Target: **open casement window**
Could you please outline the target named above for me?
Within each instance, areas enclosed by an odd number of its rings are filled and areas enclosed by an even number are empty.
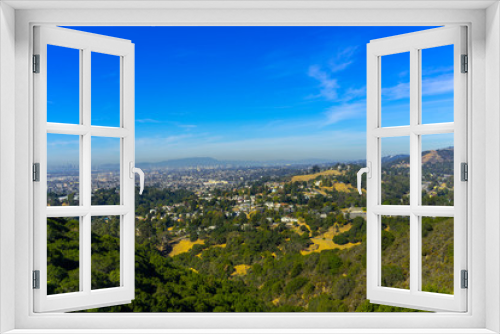
[[[462,285],[462,276],[466,276],[467,263],[466,259],[467,183],[463,178],[462,172],[466,173],[467,149],[466,115],[467,103],[466,27],[439,28],[371,41],[367,46],[367,286],[367,298],[373,303],[435,311],[466,311],[467,290]],[[438,49],[448,50],[449,75],[445,78],[432,77],[432,70],[425,65],[436,53],[442,58],[444,53],[434,52]],[[443,231],[449,231],[449,246],[436,245],[424,237],[437,221],[448,226]],[[440,119],[439,114],[442,109],[430,108],[430,104],[440,102],[427,98],[440,90],[452,91],[448,103],[450,119]],[[437,155],[435,151],[427,151],[428,143],[439,137],[451,138],[451,144]],[[388,254],[383,249],[394,240],[389,233],[399,233],[400,250],[407,254]],[[437,203],[432,201],[437,192],[445,188],[454,190],[450,201]],[[427,164],[433,153],[436,162],[449,161],[449,168],[437,168]],[[390,87],[386,78],[392,74],[404,78],[408,81],[399,80]],[[397,165],[390,170],[386,166],[390,154]],[[432,268],[427,267],[431,256],[439,257]],[[405,62],[406,70],[397,71],[397,62]],[[407,101],[398,105],[389,103],[399,98]],[[427,165],[435,168],[430,174]],[[442,182],[449,182],[447,187],[441,186]]]
[[[134,298],[134,210],[134,144],[134,45],[130,41],[60,28],[43,26],[34,28],[33,78],[34,82],[34,177],[34,230],[34,312],[62,312],[128,303]],[[51,177],[62,176],[74,190],[72,194],[60,194],[54,199],[47,196]],[[114,194],[105,200],[97,191],[106,183],[113,184]],[[100,160],[108,160],[109,171],[99,174],[94,171]],[[62,161],[72,161],[61,171],[56,170]],[[109,157],[115,158],[109,165]],[[49,191],[57,194],[57,189]]]

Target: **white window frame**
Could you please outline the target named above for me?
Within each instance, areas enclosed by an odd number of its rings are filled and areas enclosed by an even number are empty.
[[[431,2],[401,1],[397,3],[381,1],[362,2],[336,1],[330,3],[311,1],[222,4],[216,1],[184,4],[173,2],[156,3],[83,1],[75,4],[39,1],[35,2],[9,1],[0,4],[0,97],[0,208],[0,255],[1,331],[16,329],[15,333],[36,333],[38,329],[62,329],[58,332],[70,333],[86,328],[90,334],[114,329],[118,332],[144,333],[146,328],[174,332],[182,328],[200,332],[246,332],[252,328],[256,332],[339,332],[348,328],[350,333],[391,332],[414,332],[418,328],[421,333],[451,332],[488,333],[500,331],[500,303],[499,258],[500,230],[498,226],[500,215],[500,176],[497,169],[500,162],[499,110],[500,70],[500,14],[497,1],[435,1]],[[61,25],[429,25],[466,24],[469,28],[469,50],[471,74],[468,79],[470,90],[468,94],[469,113],[468,130],[471,136],[468,146],[470,161],[469,206],[468,211],[469,225],[468,262],[470,285],[468,291],[469,309],[468,313],[399,314],[173,314],[33,314],[31,280],[32,260],[28,260],[32,243],[32,184],[30,180],[32,148],[32,77],[29,73],[33,24],[56,24]],[[124,9],[125,6],[135,6],[144,10]],[[9,198],[15,185],[15,199]],[[10,143],[15,136],[15,147]],[[9,5],[19,8],[15,12]],[[485,203],[491,207],[487,212]]]

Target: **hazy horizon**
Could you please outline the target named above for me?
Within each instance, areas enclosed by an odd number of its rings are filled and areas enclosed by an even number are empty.
[[[186,160],[186,162],[191,160],[206,159],[216,161],[226,165],[242,163],[241,168],[245,163],[256,167],[260,163],[269,165],[273,164],[277,166],[280,164],[285,165],[310,165],[317,164],[321,165],[328,164],[347,164],[360,162],[366,160],[366,158],[353,160],[331,160],[318,158],[314,158],[295,160],[285,160],[287,159],[276,160],[220,160],[210,157],[203,157],[190,157],[170,159],[158,161],[137,162],[137,166],[142,166],[150,164],[152,165],[171,162],[180,162]],[[61,164],[52,164],[48,165],[49,169],[53,169],[71,166],[74,168],[78,168],[77,163],[63,163]],[[409,156],[409,154],[404,152],[389,154],[383,154],[386,152],[382,152],[382,158],[386,158],[396,156]],[[440,150],[453,149],[453,146],[448,146],[435,149],[423,149],[423,152],[434,150]],[[114,165],[119,166],[119,164],[105,163],[92,165],[92,170],[99,166],[107,166]],[[200,161],[200,167],[202,164]]]

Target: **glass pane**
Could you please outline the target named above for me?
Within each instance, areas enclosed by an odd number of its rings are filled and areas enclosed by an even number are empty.
[[[78,135],[47,134],[47,206],[74,206],[79,205],[79,150],[80,140]]]
[[[381,56],[381,122],[383,127],[410,125],[410,78],[409,74],[410,64],[410,52]]]
[[[454,206],[454,134],[435,134],[433,135],[421,135],[422,157],[422,205]]]
[[[422,239],[422,291],[453,294],[454,286],[454,219],[449,217],[421,217]]]
[[[385,287],[389,287],[405,289],[409,289],[410,271],[410,219],[406,216],[382,216],[381,227],[381,252],[382,256],[381,281],[381,285]]]
[[[120,216],[95,216],[91,218],[92,243],[91,268],[91,281],[92,289],[99,289],[120,286]]]
[[[118,56],[92,52],[91,61],[91,87],[92,92],[91,105],[91,125],[106,126],[120,127],[120,57]]]
[[[448,45],[439,47],[421,50],[421,67],[422,79],[421,95],[422,124],[432,123],[454,122],[454,45]]]
[[[80,50],[51,45],[47,45],[47,122],[79,124],[80,119]]]
[[[92,137],[91,141],[92,175],[92,194],[91,205],[120,205],[120,138]]]
[[[47,294],[50,295],[79,291],[79,241],[80,221],[79,217],[74,217],[70,218],[47,218]]]
[[[383,205],[409,205],[410,201],[410,156],[409,158],[410,142],[409,137],[392,137],[381,139],[381,154],[382,159],[381,164],[381,197]]]

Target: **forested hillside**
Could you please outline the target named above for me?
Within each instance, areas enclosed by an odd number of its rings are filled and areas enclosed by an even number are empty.
[[[261,229],[242,231],[227,231],[224,241],[218,236],[205,239],[205,243],[173,257],[167,256],[158,243],[144,239],[136,244],[136,297],[132,304],[99,309],[93,311],[176,312],[235,312],[294,311],[327,312],[368,311],[409,311],[369,303],[365,298],[366,251],[365,220],[360,218],[347,221],[351,229],[335,235],[334,240],[339,244],[361,242],[351,248],[327,250],[302,255],[301,250],[308,246],[308,231],[273,230]],[[49,218],[49,293],[78,291],[78,252],[77,221]],[[424,256],[425,290],[452,293],[453,229],[448,219],[429,219],[424,222]],[[383,254],[391,254],[383,266],[383,285],[407,288],[409,283],[408,229],[405,221],[397,218],[386,218],[383,222]],[[92,274],[94,287],[116,286],[118,282],[116,263],[119,253],[117,233],[118,226],[115,222],[96,221],[92,232],[93,248],[93,269]],[[245,270],[237,272],[241,265],[246,265]]]

